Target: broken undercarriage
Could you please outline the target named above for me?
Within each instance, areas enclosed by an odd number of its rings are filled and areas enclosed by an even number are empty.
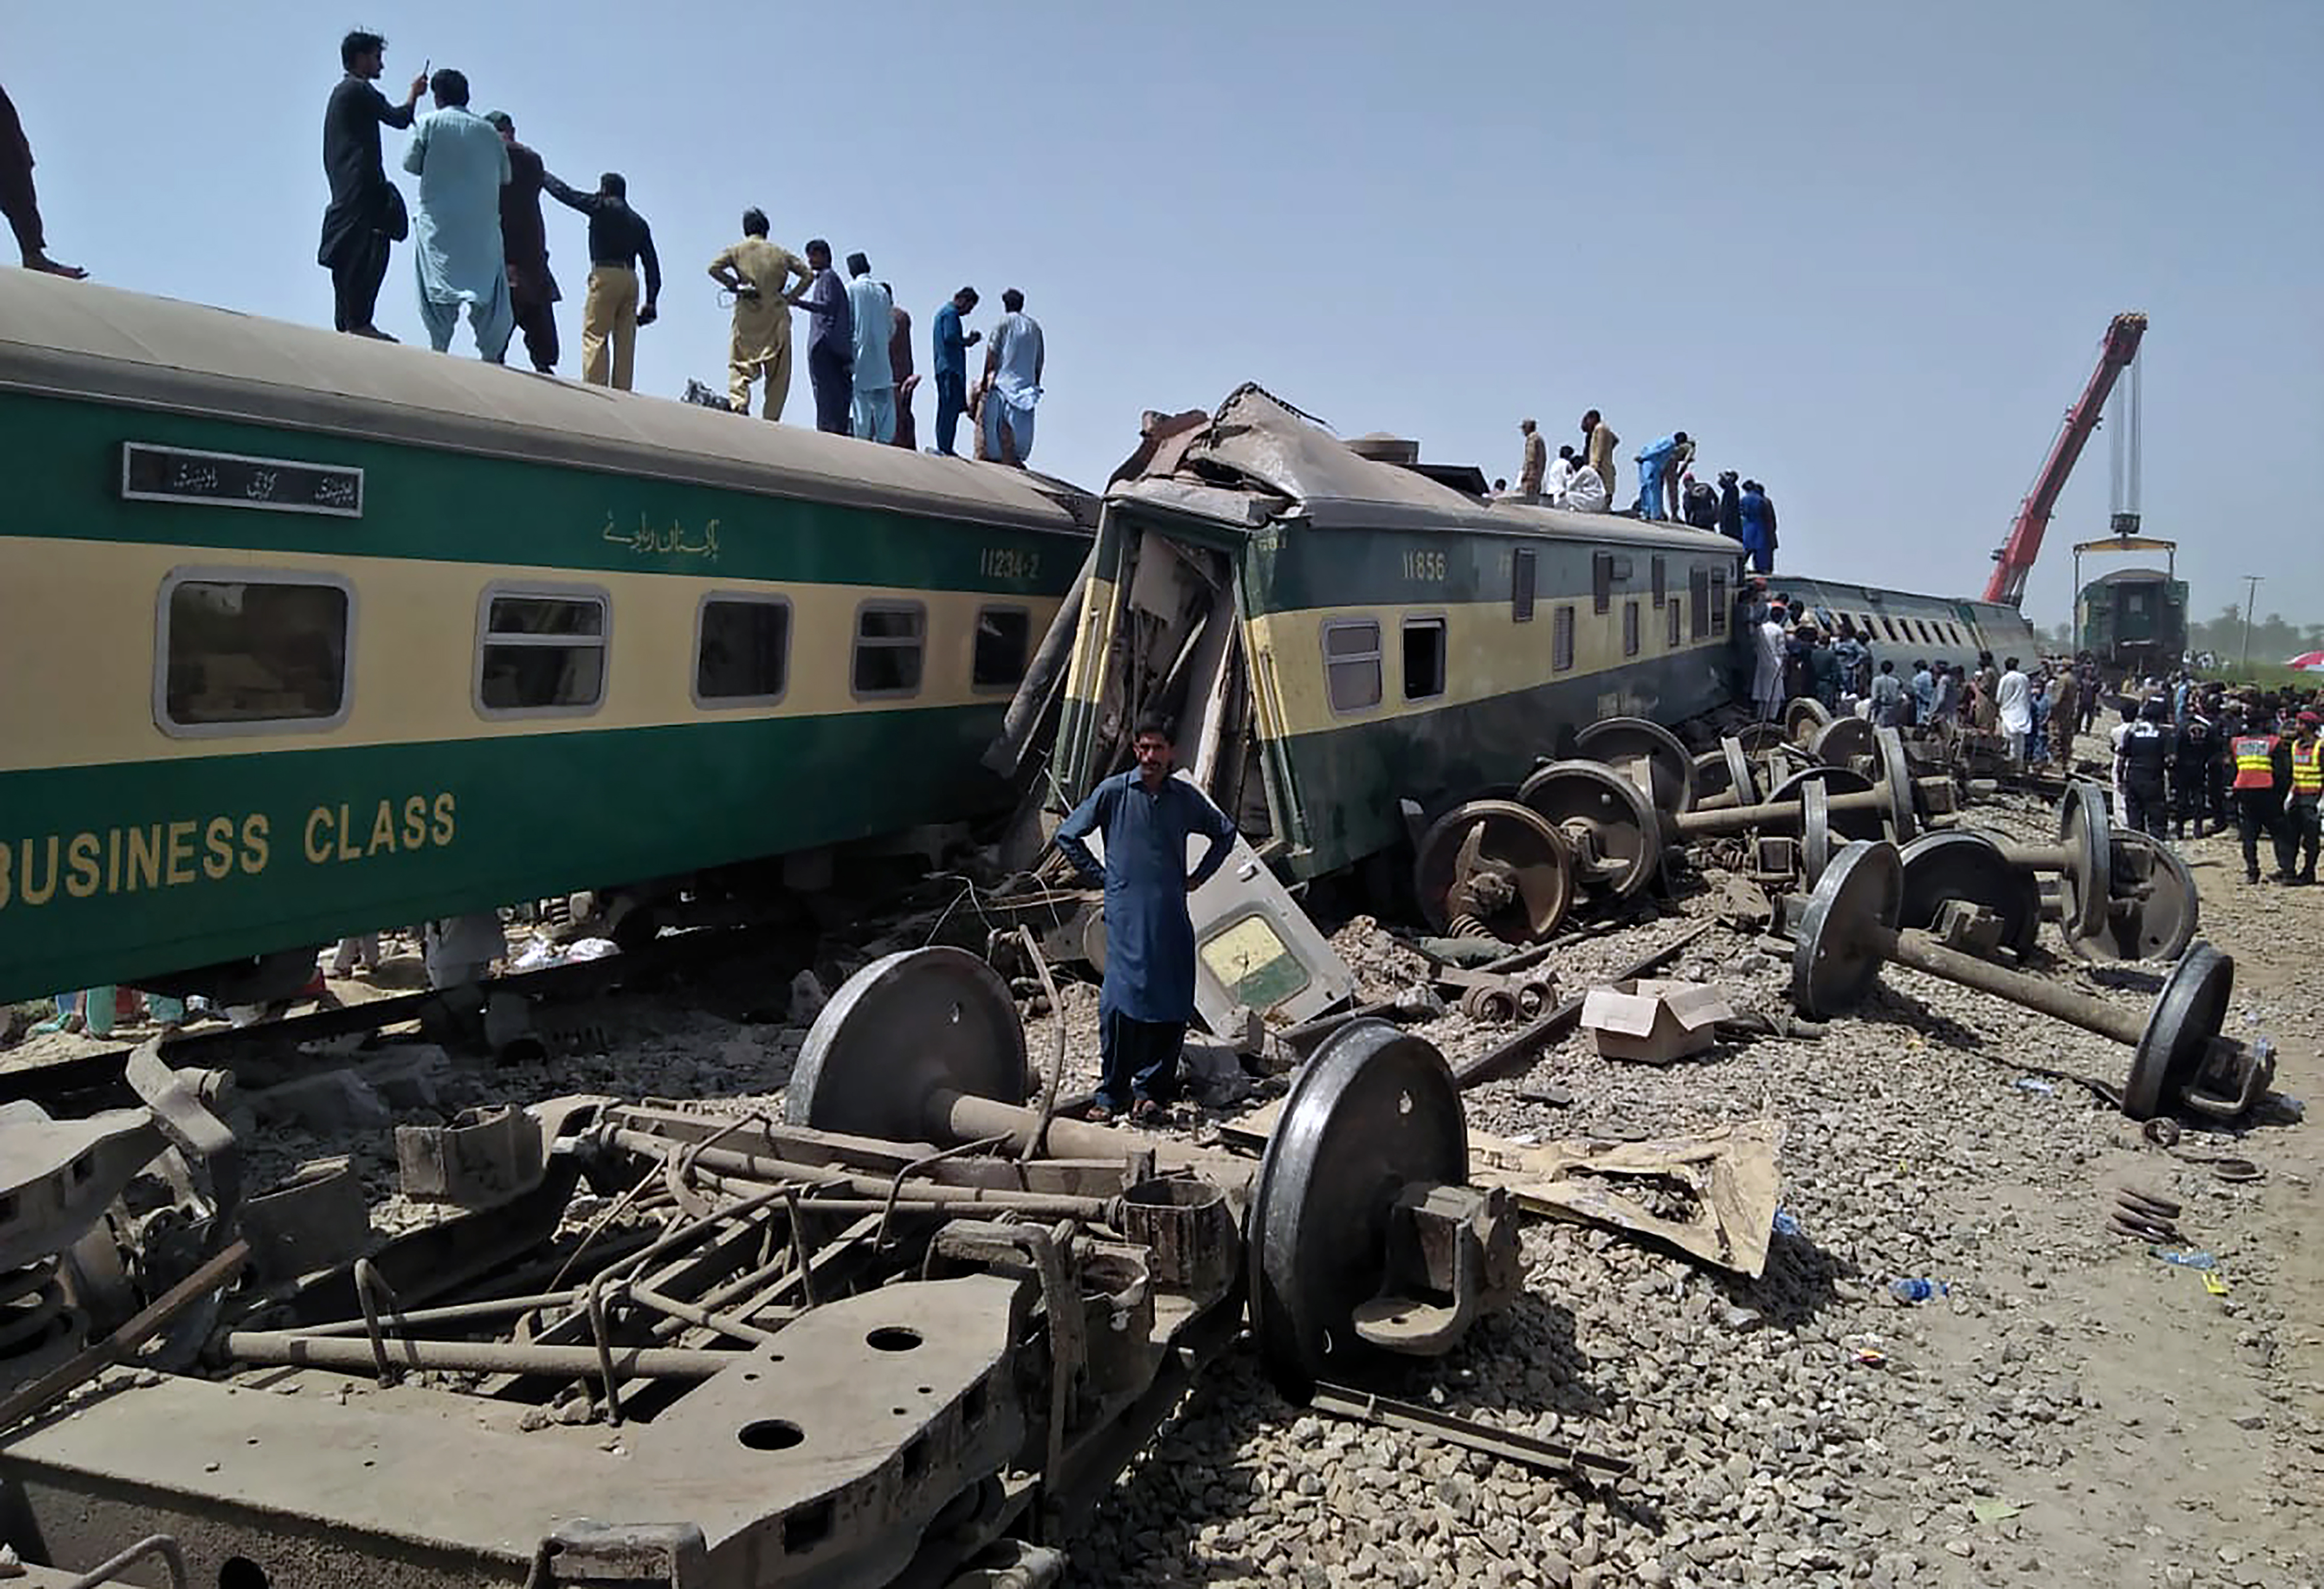
[[[132,1071],[150,1106],[95,1123],[12,1117],[2,1235],[37,1298],[0,1346],[0,1536],[51,1583],[138,1545],[150,1554],[113,1581],[272,1586],[667,1586],[1041,1584],[1063,1573],[1058,1535],[1141,1447],[1195,1373],[1249,1326],[1274,1378],[1296,1397],[1409,1355],[1441,1355],[1519,1286],[1513,1202],[1470,1187],[1459,1091],[1435,1049],[1376,1022],[1338,1032],[1305,1066],[1260,1160],[1190,1148],[1060,1118],[1032,1104],[1023,1032],[1005,983],[975,956],[935,948],[890,957],[858,973],[816,1024],[778,1120],[769,1110],[576,1098],[404,1135],[406,1189],[446,1202],[447,1218],[381,1244],[330,1167],[243,1208],[227,1107],[146,1057]],[[134,1355],[138,1330],[163,1336],[160,1357]]]

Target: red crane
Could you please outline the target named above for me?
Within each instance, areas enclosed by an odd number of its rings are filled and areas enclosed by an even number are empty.
[[[2143,313],[2125,313],[2114,317],[2103,339],[2098,363],[2079,400],[2067,411],[2056,438],[2014,523],[2006,544],[1994,554],[1996,565],[1983,599],[2017,608],[2057,500],[2099,418],[2117,378],[2137,353],[2148,320]]]

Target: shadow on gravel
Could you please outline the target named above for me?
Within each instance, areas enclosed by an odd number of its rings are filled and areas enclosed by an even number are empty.
[[[1950,1048],[1971,1051],[1983,1049],[1986,1039],[1979,1033],[1950,1016],[1936,1012],[1916,997],[1884,984],[1858,1008],[1858,1016],[1870,1024],[1904,1026],[1931,1041]]]
[[[1839,1299],[1836,1281],[1859,1279],[1861,1272],[1850,1262],[1819,1248],[1807,1235],[1777,1231],[1771,1238],[1766,1268],[1757,1281],[1705,1270],[1729,1304],[1757,1312],[1765,1327],[1790,1334],[1814,1321],[1825,1309]]]
[[[2151,996],[2159,993],[2165,980],[2165,974],[2126,965],[2089,966],[2080,968],[2090,981],[2101,987],[2115,990],[2130,991]]]

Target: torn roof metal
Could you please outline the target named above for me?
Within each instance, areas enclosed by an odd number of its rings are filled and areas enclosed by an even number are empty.
[[[1610,537],[1693,549],[1723,541],[1715,532],[1602,514],[1582,514],[1507,499],[1484,501],[1450,488],[1406,465],[1363,456],[1316,418],[1248,381],[1231,392],[1213,414],[1147,415],[1139,447],[1116,473],[1107,493],[1108,503],[1135,504],[1245,528],[1278,519],[1299,519],[1317,528],[1496,532],[1602,542]]]

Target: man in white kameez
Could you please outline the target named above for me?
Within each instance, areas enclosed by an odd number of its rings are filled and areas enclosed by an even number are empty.
[[[2020,668],[2019,659],[2014,657],[2006,659],[2006,666],[1998,682],[1997,692],[1998,724],[2007,739],[2009,758],[2014,766],[2021,768],[2025,765],[2028,741],[2033,727],[2030,679]]]
[[[468,110],[469,88],[464,73],[442,68],[429,80],[437,109],[418,124],[402,164],[420,179],[413,226],[421,316],[436,352],[447,352],[462,306],[466,304],[480,354],[486,362],[502,363],[515,324],[500,224],[500,191],[512,175],[507,148],[493,124]]]
[[[1762,721],[1774,721],[1780,719],[1784,699],[1784,668],[1788,616],[1783,604],[1770,604],[1766,619],[1759,625],[1756,648],[1753,695],[1757,715]]]
[[[1029,457],[1034,434],[1035,407],[1042,394],[1041,383],[1045,372],[1045,344],[1041,326],[1023,311],[1024,295],[1014,288],[1002,292],[1004,317],[993,332],[988,351],[980,420],[990,458],[1020,468]]]

